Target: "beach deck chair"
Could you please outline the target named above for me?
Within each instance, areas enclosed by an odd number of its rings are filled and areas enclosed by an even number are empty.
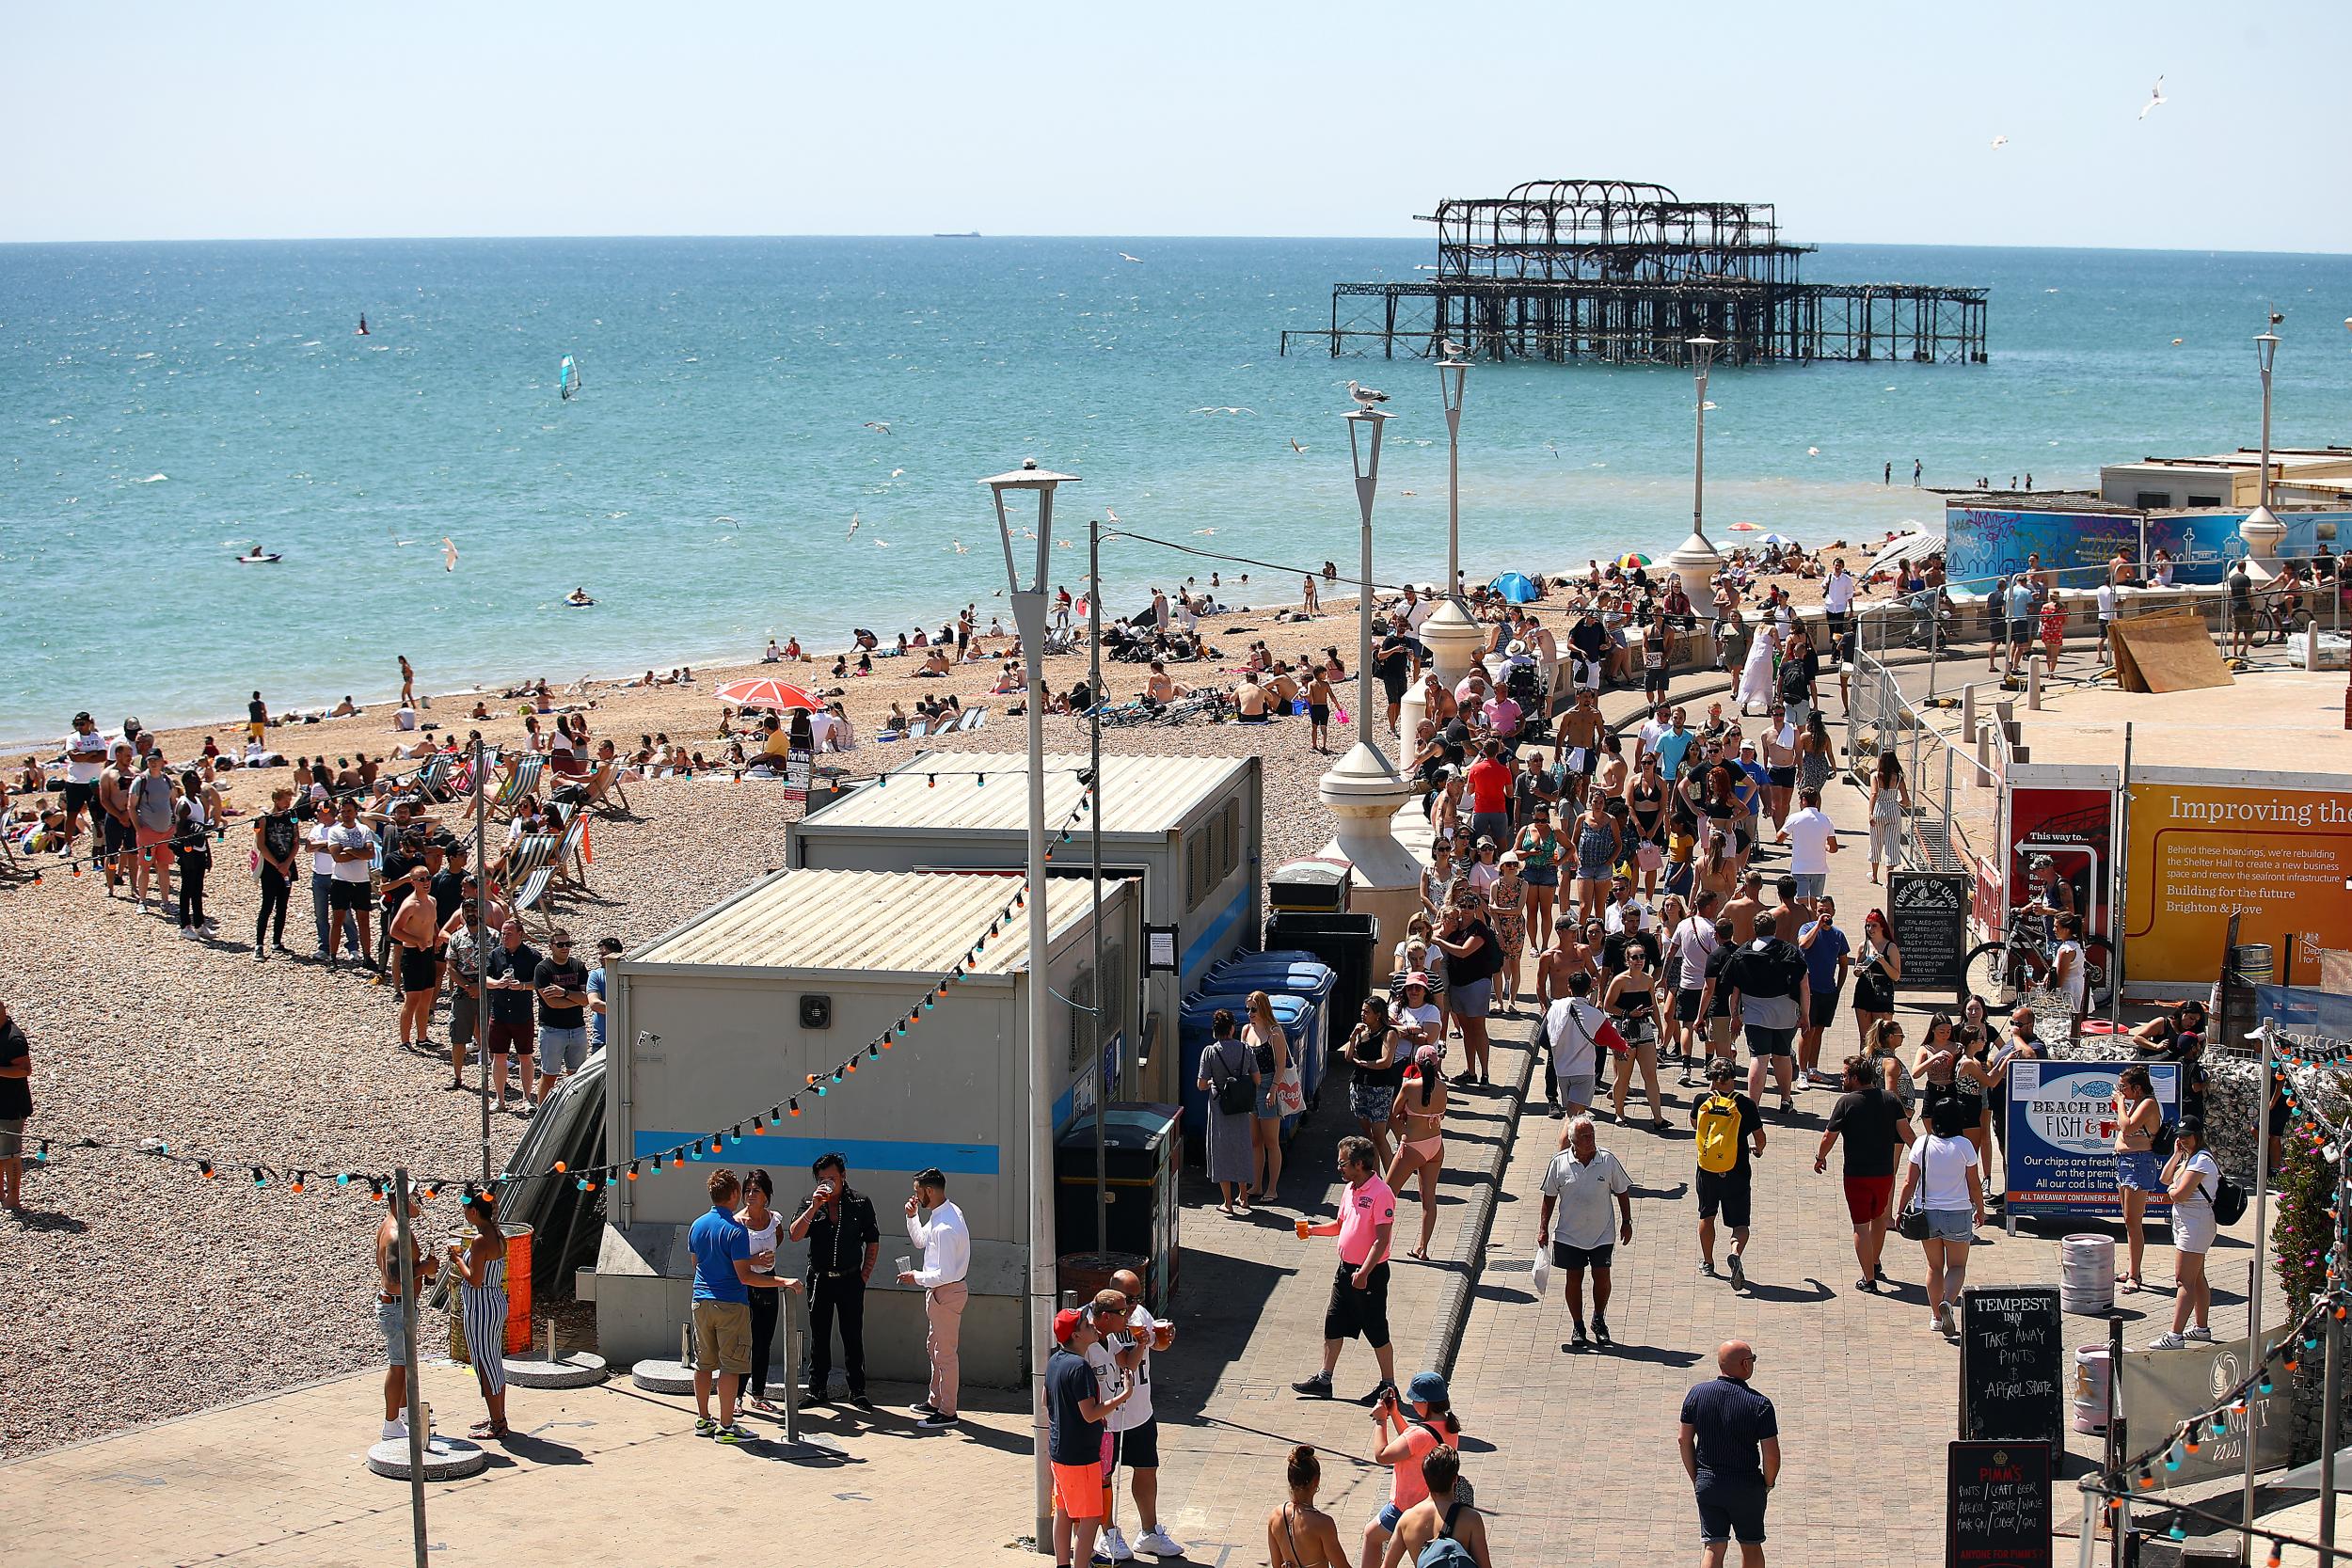
[[[583,849],[588,819],[584,812],[569,818],[548,862],[556,887],[566,891],[590,892],[585,879],[585,864]]]
[[[510,887],[519,887],[531,877],[548,864],[559,841],[555,834],[532,833],[524,835],[514,847],[499,875],[499,879]]]
[[[516,886],[509,906],[517,919],[536,913],[544,930],[551,932],[555,928],[550,895],[554,879],[552,868],[542,864]]]
[[[536,794],[546,768],[547,758],[541,753],[526,752],[516,755],[515,765],[490,803],[490,814],[501,818],[511,817],[517,804],[524,799]]]
[[[960,733],[970,733],[978,731],[986,725],[989,709],[983,706],[977,706],[966,710],[962,721],[959,727]]]
[[[586,808],[614,815],[634,816],[633,810],[621,787],[619,760],[615,758],[600,764],[589,777]],[[617,800],[617,812],[613,803]]]

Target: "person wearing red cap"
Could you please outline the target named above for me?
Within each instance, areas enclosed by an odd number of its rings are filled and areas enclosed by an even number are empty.
[[[1068,1568],[1073,1562],[1092,1563],[1095,1540],[1105,1510],[1102,1461],[1105,1418],[1128,1400],[1135,1386],[1132,1382],[1106,1399],[1096,1398],[1096,1377],[1085,1359],[1087,1351],[1103,1338],[1090,1312],[1066,1308],[1057,1313],[1052,1325],[1057,1347],[1050,1356],[1044,1377],[1049,1423],[1049,1456],[1054,1481],[1054,1545],[1057,1568]]]

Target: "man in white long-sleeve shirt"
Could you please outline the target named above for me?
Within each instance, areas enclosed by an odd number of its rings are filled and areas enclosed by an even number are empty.
[[[927,1349],[931,1373],[926,1399],[911,1407],[921,1418],[917,1425],[924,1430],[941,1430],[957,1424],[961,1323],[968,1294],[965,1281],[970,1263],[971,1244],[968,1228],[959,1208],[946,1198],[946,1178],[934,1166],[917,1174],[904,1212],[910,1240],[922,1250],[921,1268],[899,1273],[900,1284],[922,1286],[926,1291]]]

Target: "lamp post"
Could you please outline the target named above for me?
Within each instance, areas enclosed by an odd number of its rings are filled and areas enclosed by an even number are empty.
[[[1319,781],[1318,798],[1337,819],[1334,839],[1323,854],[1349,861],[1357,877],[1350,912],[1374,914],[1388,931],[1400,931],[1419,899],[1421,864],[1392,835],[1391,821],[1412,790],[1378,746],[1372,710],[1379,698],[1371,665],[1373,575],[1371,523],[1384,424],[1391,416],[1377,409],[1361,407],[1346,415],[1360,521],[1359,586],[1358,741]],[[1374,943],[1375,979],[1385,979],[1393,944],[1384,940]]]
[[[1694,611],[1711,598],[1712,580],[1722,564],[1721,555],[1704,534],[1704,441],[1708,373],[1715,352],[1721,345],[1719,341],[1703,335],[1687,340],[1695,381],[1696,400],[1692,531],[1687,541],[1667,558],[1668,567],[1681,578],[1684,590],[1692,602]]]
[[[2271,481],[2271,400],[2273,369],[2280,340],[2274,331],[2266,330],[2254,338],[2262,389],[2261,460],[2257,506],[2242,522],[2238,531],[2247,547],[2249,577],[2258,583],[2268,580],[2279,573],[2277,551],[2286,531],[2270,509]],[[2271,325],[2276,325],[2279,318],[2274,315]]]
[[[1046,629],[1047,566],[1056,488],[1076,477],[1041,469],[1030,459],[1021,468],[981,481],[992,492],[1008,574],[1008,590],[1024,654],[1027,727],[1027,888],[1029,977],[1026,1023],[1028,1147],[1028,1332],[1030,1354],[1036,1537],[1041,1550],[1051,1550],[1052,1486],[1044,1380],[1057,1286],[1055,1243],[1052,1103],[1045,957],[1048,945],[1043,738],[1044,690],[1042,658]],[[1035,563],[1025,585],[1014,554],[1014,530],[1007,510],[1008,492],[1036,493]]]
[[[1471,669],[1482,636],[1463,604],[1459,590],[1459,435],[1467,372],[1470,367],[1456,344],[1445,343],[1446,357],[1438,363],[1441,401],[1449,435],[1449,490],[1447,566],[1444,590],[1417,634],[1428,651],[1430,664],[1449,690],[1455,689]],[[1400,757],[1409,752],[1420,723],[1426,716],[1426,701],[1422,681],[1414,681],[1401,703],[1398,728]]]

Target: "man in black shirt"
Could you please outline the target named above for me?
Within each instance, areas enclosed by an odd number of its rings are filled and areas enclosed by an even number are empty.
[[[1419,662],[1403,626],[1391,631],[1377,647],[1375,656],[1375,672],[1384,689],[1391,732],[1397,732],[1402,700],[1411,681],[1419,674]]]
[[[1862,1272],[1856,1290],[1875,1293],[1881,1275],[1880,1261],[1888,1225],[1898,1148],[1911,1144],[1915,1135],[1901,1100],[1885,1090],[1870,1060],[1858,1055],[1845,1059],[1842,1095],[1836,1104],[1820,1141],[1813,1166],[1817,1174],[1824,1172],[1831,1146],[1844,1136],[1844,1193],[1852,1227],[1855,1254]]]
[[[808,1294],[811,1324],[810,1380],[805,1402],[827,1403],[831,1370],[833,1323],[838,1315],[850,1402],[869,1411],[863,1341],[864,1289],[879,1256],[879,1231],[871,1200],[847,1186],[845,1158],[832,1151],[819,1155],[810,1167],[818,1183],[788,1229],[791,1240],[808,1242]]]
[[[489,1022],[484,1042],[488,1056],[491,1088],[501,1113],[507,1109],[506,1089],[509,1053],[521,1056],[525,1114],[532,1102],[532,1080],[534,981],[543,959],[538,951],[524,942],[520,923],[509,917],[483,961],[482,990]]]
[[[1720,1376],[1687,1392],[1680,1410],[1679,1443],[1683,1466],[1693,1484],[1707,1563],[1720,1566],[1734,1537],[1739,1541],[1743,1568],[1763,1564],[1766,1508],[1782,1465],[1775,1409],[1770,1400],[1749,1386],[1757,1358],[1748,1342],[1734,1339],[1720,1347],[1717,1358]]]
[[[1745,1289],[1743,1256],[1750,1235],[1753,1157],[1763,1153],[1767,1142],[1758,1107],[1751,1097],[1737,1092],[1738,1070],[1730,1059],[1719,1057],[1708,1063],[1709,1094],[1694,1097],[1690,1115],[1698,1136],[1700,1162],[1693,1183],[1699,1209],[1698,1237],[1702,1252],[1701,1274],[1709,1278],[1718,1277],[1714,1259],[1715,1221],[1719,1212],[1734,1239],[1727,1261],[1734,1285]],[[1709,1136],[1719,1116],[1736,1117],[1731,1163],[1727,1169],[1708,1169]]]
[[[31,1063],[28,1041],[21,1028],[11,1018],[5,1004],[0,1004],[0,1205],[14,1212],[23,1213],[21,1188],[23,1131],[33,1110],[29,1087]]]
[[[1569,643],[1594,664],[1601,666],[1612,643],[1609,635],[1595,611],[1587,608],[1568,634]]]
[[[579,1070],[587,1056],[586,1006],[589,999],[587,966],[574,956],[570,933],[560,928],[550,931],[550,952],[532,974],[532,987],[539,1002],[537,1097],[544,1101],[555,1089],[561,1080]]]

